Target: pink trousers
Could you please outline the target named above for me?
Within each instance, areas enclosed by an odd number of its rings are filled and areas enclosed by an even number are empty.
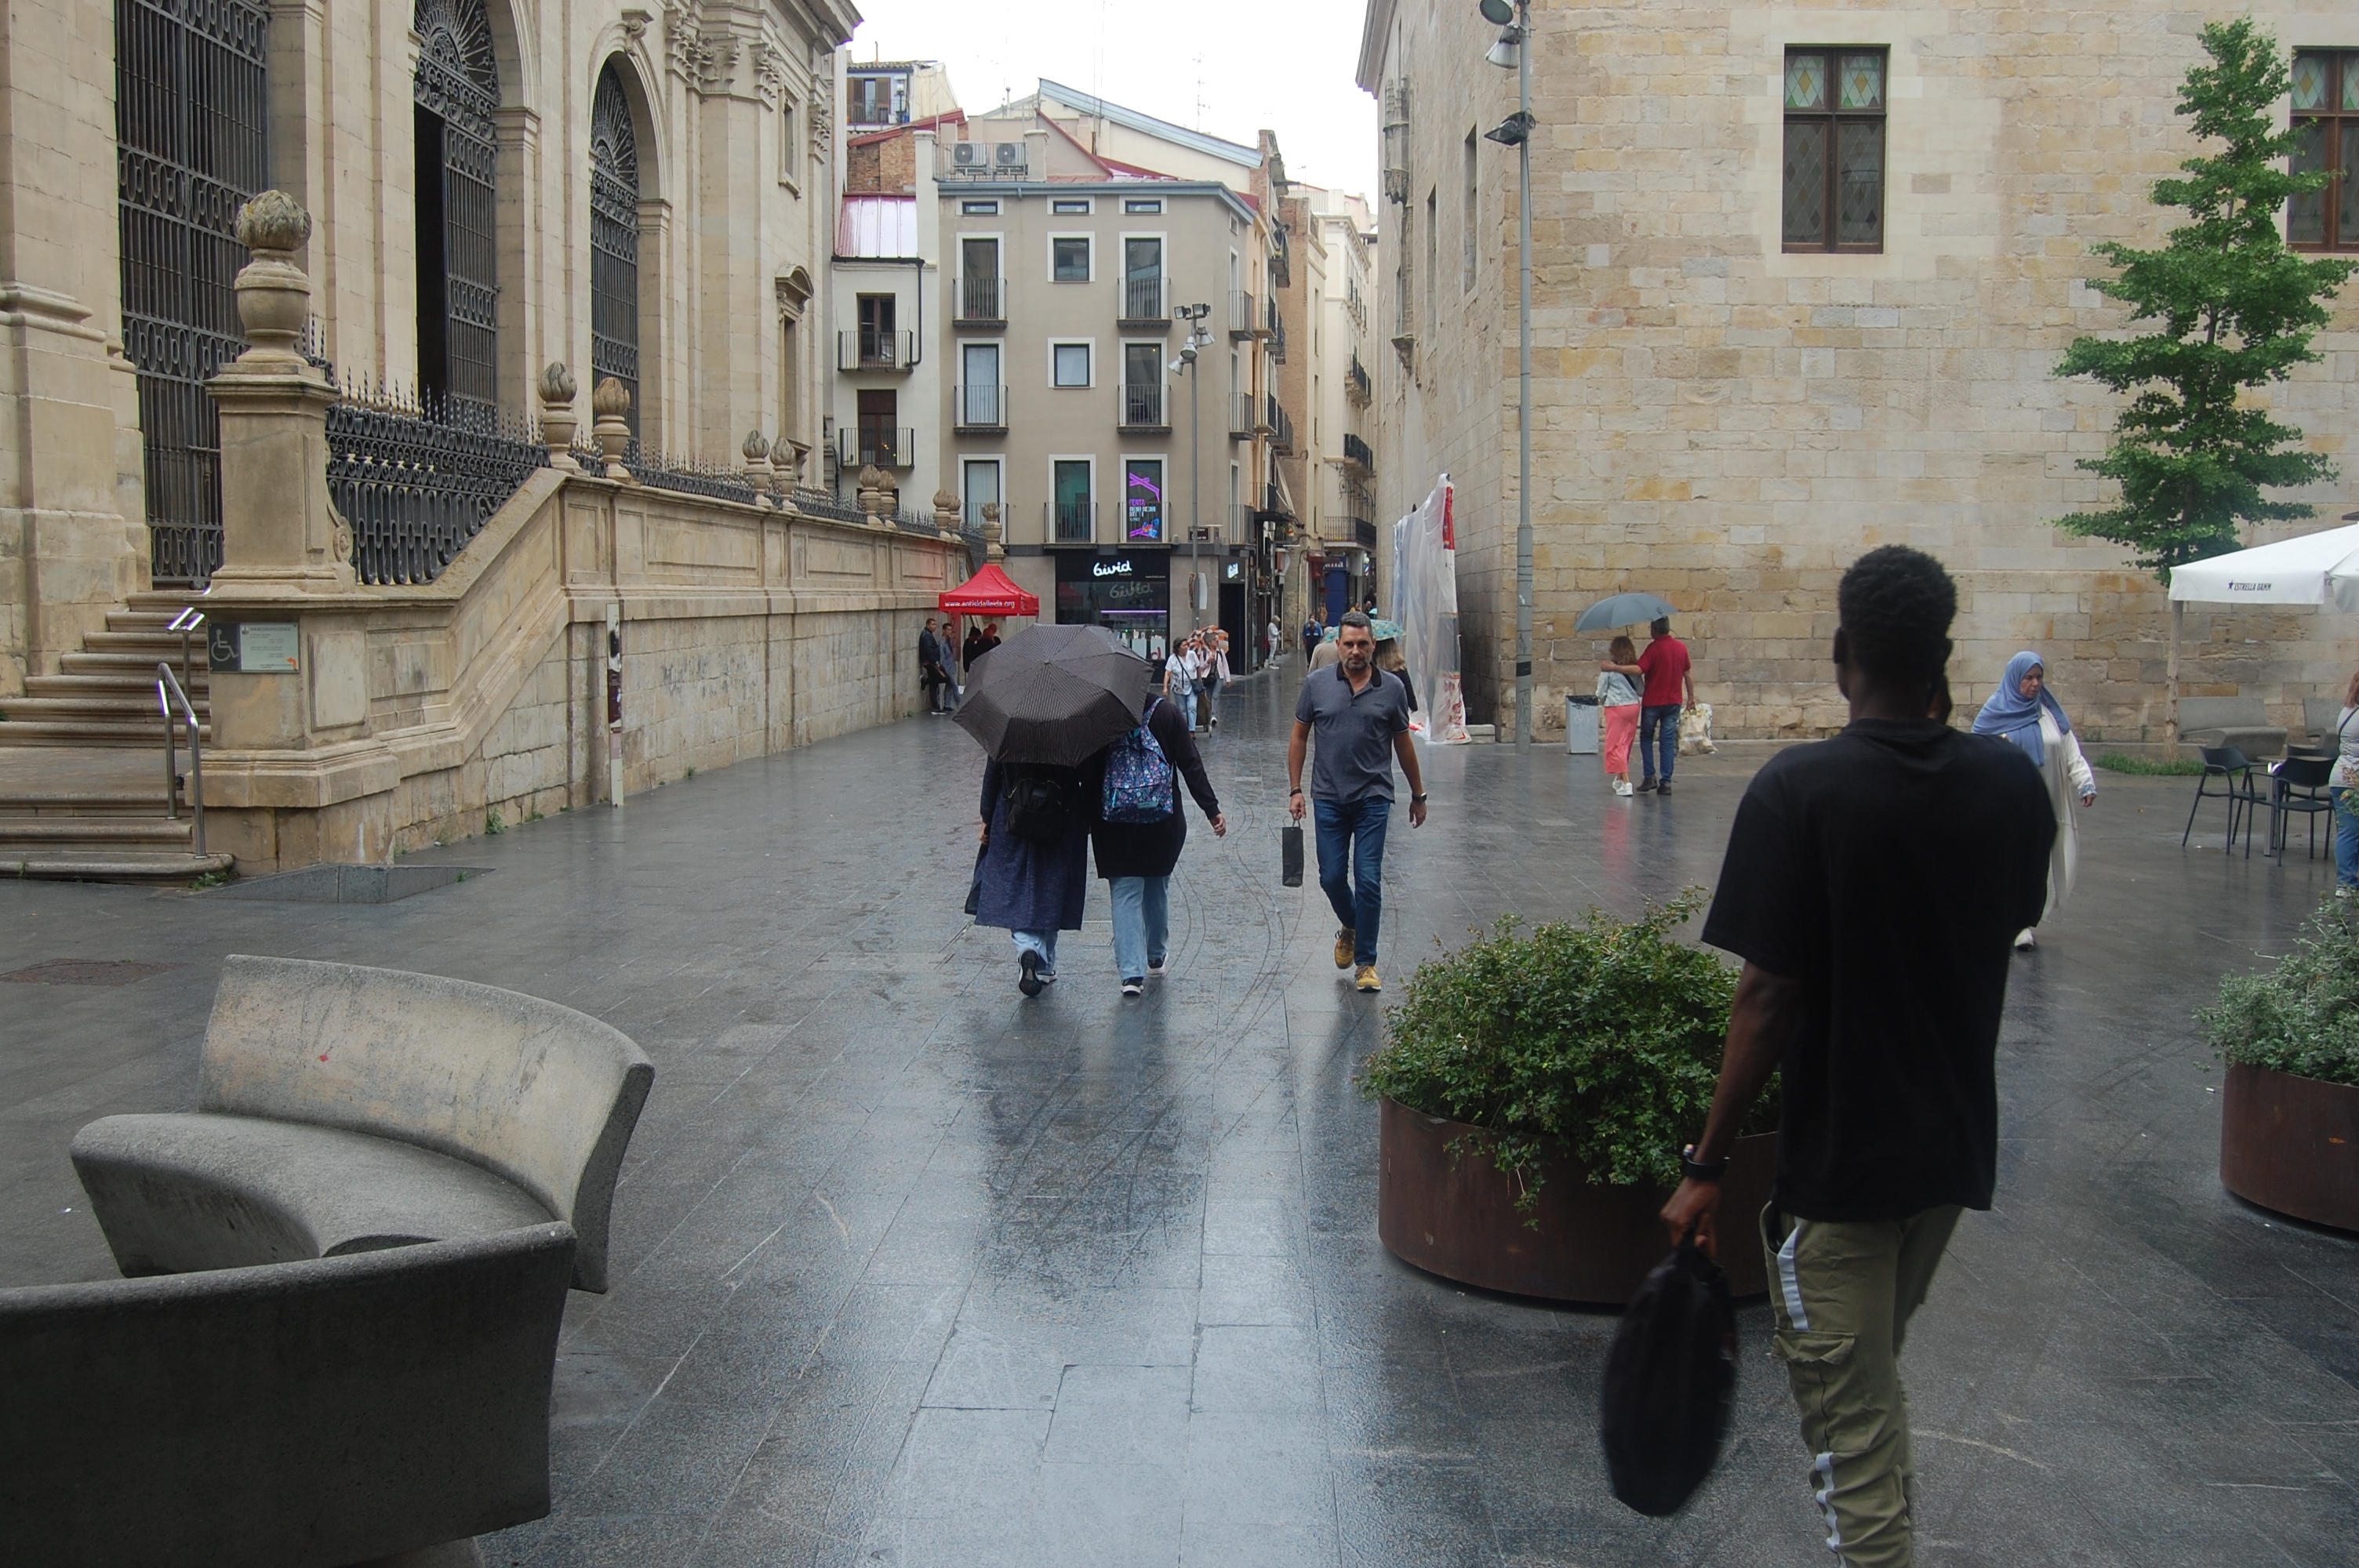
[[[1628,770],[1629,752],[1640,721],[1641,706],[1637,704],[1604,707],[1603,762],[1604,771],[1611,774],[1625,773]]]

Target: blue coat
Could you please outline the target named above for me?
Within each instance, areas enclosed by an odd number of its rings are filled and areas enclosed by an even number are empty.
[[[1076,807],[1069,815],[1064,835],[1053,844],[1038,844],[1017,838],[1007,827],[1001,764],[989,761],[983,778],[981,813],[991,827],[979,875],[977,925],[1033,931],[1081,929],[1088,879],[1088,850],[1094,803],[1074,777],[1068,794]]]

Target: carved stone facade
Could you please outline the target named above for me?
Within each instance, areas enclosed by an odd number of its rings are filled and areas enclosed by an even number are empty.
[[[2105,448],[2118,405],[2103,388],[2050,374],[2073,336],[2125,330],[2125,312],[2088,287],[2095,242],[2153,245],[2181,216],[2151,205],[2147,191],[2196,146],[2174,103],[2205,16],[2119,0],[1905,3],[1799,10],[1734,5],[1669,10],[1540,2],[1533,6],[1535,719],[1560,724],[1563,695],[1592,690],[1603,643],[1571,630],[1582,606],[1624,589],[1669,597],[1696,651],[1696,683],[1724,733],[1815,734],[1843,719],[1826,661],[1840,570],[1868,546],[1912,542],[1946,561],[1962,592],[1951,678],[1960,708],[1980,703],[2016,649],[2039,649],[2078,726],[2107,741],[2160,738],[2169,615],[2159,588],[2114,546],[2060,536],[2049,519],[2110,500],[2114,488],[2074,467]],[[1473,718],[1513,717],[1516,469],[1516,154],[1483,136],[1516,110],[1516,74],[1484,62],[1497,33],[1462,0],[1371,0],[1358,80],[1382,104],[1386,178],[1376,265],[1375,438],[1379,526],[1416,505],[1441,470],[1453,477],[1466,687]],[[1782,214],[1787,55],[1818,45],[1885,60],[1879,241],[1847,252],[1788,245]],[[2340,694],[2358,654],[2346,617],[2190,607],[2188,692],[2257,696],[2297,722],[2302,696]],[[2267,399],[2347,472],[2308,494],[2325,527],[2359,503],[2359,289],[2346,289],[2321,352]],[[2288,49],[2359,48],[2353,13],[2288,0],[2259,0],[2254,11]]]

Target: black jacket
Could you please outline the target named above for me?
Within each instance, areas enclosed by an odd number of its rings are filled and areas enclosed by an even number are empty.
[[[1209,822],[1221,809],[1179,704],[1158,697],[1148,716],[1147,727],[1174,769],[1173,810],[1160,820],[1142,823],[1092,821],[1091,831],[1099,878],[1169,876],[1176,866],[1186,838],[1186,821],[1178,789],[1181,780]],[[1083,765],[1084,786],[1093,803],[1102,803],[1106,753],[1101,751]]]

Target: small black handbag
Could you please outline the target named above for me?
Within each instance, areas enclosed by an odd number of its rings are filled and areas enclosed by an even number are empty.
[[[1626,1309],[1604,1360],[1600,1400],[1600,1433],[1612,1494],[1638,1513],[1662,1518],[1679,1510],[1715,1466],[1729,1425],[1736,1373],[1736,1325],[1726,1273],[1694,1244],[1691,1232],[1648,1276]]]

